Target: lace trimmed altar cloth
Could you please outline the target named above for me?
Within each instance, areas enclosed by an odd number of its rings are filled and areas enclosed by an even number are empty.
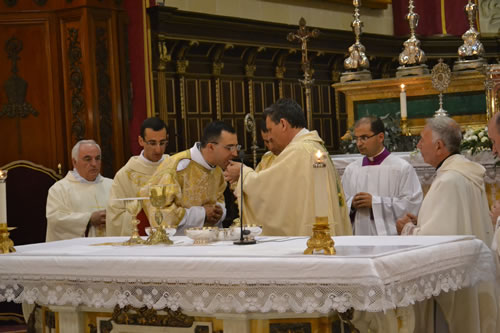
[[[473,285],[482,280],[494,280],[495,267],[491,252],[484,243],[470,236],[347,236],[334,237],[337,255],[333,256],[301,254],[306,247],[307,237],[259,237],[256,245],[236,246],[229,242],[218,242],[203,246],[193,246],[191,240],[185,237],[174,237],[174,246],[91,246],[98,243],[124,241],[124,237],[104,238],[84,238],[15,247],[17,252],[0,256],[0,301],[29,302],[44,305],[84,305],[95,308],[112,308],[116,305],[162,309],[166,307],[210,314],[221,312],[234,313],[265,312],[326,313],[333,311],[343,312],[350,308],[375,312],[406,306],[441,293]]]

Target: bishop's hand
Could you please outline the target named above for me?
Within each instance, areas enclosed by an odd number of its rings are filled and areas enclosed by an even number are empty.
[[[240,174],[241,163],[233,161],[230,161],[229,164],[224,172],[224,176],[225,180],[231,183],[237,182],[239,178]]]

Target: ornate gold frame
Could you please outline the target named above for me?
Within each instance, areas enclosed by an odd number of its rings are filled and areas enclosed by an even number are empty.
[[[423,76],[383,79],[368,81],[341,83],[331,85],[335,90],[335,95],[337,115],[337,119],[340,123],[340,93],[344,94],[345,98],[345,110],[347,114],[347,128],[353,127],[355,120],[355,102],[383,99],[395,98],[399,98],[401,84],[406,84],[407,97],[420,96],[437,95],[440,93],[433,88],[430,75]],[[465,92],[485,91],[485,76],[477,71],[463,73],[453,73],[451,82],[445,94]],[[463,126],[484,126],[487,120],[486,113],[482,114],[454,116],[452,117]],[[408,125],[410,133],[414,135],[418,135],[425,124],[425,118],[412,118],[409,114]],[[436,109],[440,106],[436,104]]]

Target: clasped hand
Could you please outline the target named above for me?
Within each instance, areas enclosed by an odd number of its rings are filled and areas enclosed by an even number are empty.
[[[396,223],[397,231],[400,235],[405,225],[410,222],[416,225],[417,223],[417,216],[414,215],[410,213],[407,213],[406,215],[398,219]]]
[[[372,195],[368,193],[363,192],[359,192],[354,196],[352,201],[352,205],[355,209],[362,208],[372,208]]]
[[[222,216],[223,212],[222,208],[218,205],[207,204],[202,206],[205,210],[205,224],[211,226],[215,225],[220,219]]]

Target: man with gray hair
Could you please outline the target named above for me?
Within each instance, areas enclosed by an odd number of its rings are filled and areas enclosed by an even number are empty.
[[[452,118],[440,116],[428,120],[426,125],[421,133],[421,138],[417,146],[421,153],[425,162],[436,168],[436,176],[422,203],[418,216],[409,214],[397,220],[397,229],[399,234],[406,235],[474,235],[490,246],[492,240],[493,230],[490,220],[488,204],[484,183],[485,168],[481,165],[467,159],[459,153],[460,145],[462,136],[460,127]],[[485,282],[471,287],[439,295],[436,299],[448,324],[450,332],[496,332],[497,303],[495,298],[494,285]],[[418,328],[420,324],[434,322],[425,317],[432,312],[433,302],[423,302],[418,305],[419,313],[424,319],[416,322]],[[414,331],[429,331],[428,328],[421,328]]]
[[[46,242],[88,236],[105,236],[106,212],[105,208],[113,180],[100,176],[101,162],[101,150],[98,144],[93,140],[81,140],[75,144],[72,150],[72,161],[74,169],[68,172],[65,178],[55,183],[49,190],[46,209],[47,225]]]

